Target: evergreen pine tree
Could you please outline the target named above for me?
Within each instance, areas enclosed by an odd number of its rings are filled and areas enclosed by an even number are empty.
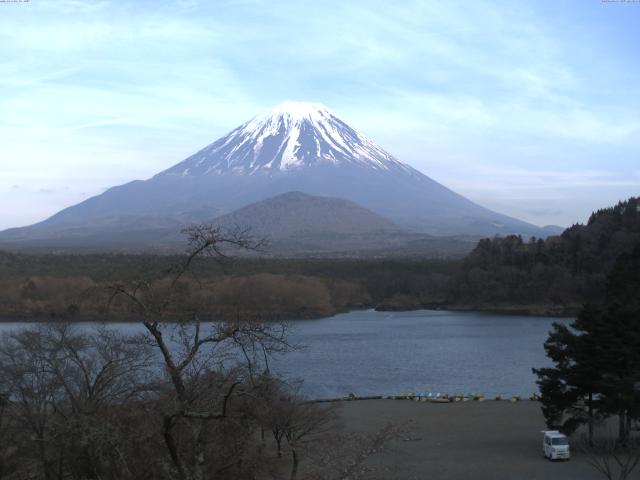
[[[596,418],[617,415],[619,419],[619,441],[624,444],[628,440],[631,420],[640,418],[640,245],[632,253],[620,256],[609,277],[605,299],[602,305],[586,305],[570,327],[556,323],[545,344],[546,355],[553,361],[555,367],[535,369],[541,393],[542,410],[549,427],[559,428],[567,433],[571,433],[581,425],[589,424],[589,439],[593,437],[594,422]]]

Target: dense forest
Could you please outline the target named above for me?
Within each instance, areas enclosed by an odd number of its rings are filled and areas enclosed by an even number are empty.
[[[538,305],[553,309],[576,309],[586,301],[599,301],[604,293],[605,280],[617,258],[622,254],[630,252],[640,241],[640,199],[632,198],[613,207],[594,212],[586,225],[577,224],[567,229],[559,236],[549,237],[545,240],[532,238],[527,241],[515,236],[481,240],[471,254],[466,257],[456,277],[455,288],[451,293],[450,301],[472,305]]]
[[[197,258],[183,287],[185,298],[198,304],[210,317],[233,318],[241,315],[266,319],[311,318],[356,308],[407,309],[431,307],[490,310],[543,314],[574,314],[586,300],[597,300],[603,296],[605,279],[617,257],[640,243],[640,200],[632,198],[613,207],[594,212],[586,225],[576,224],[559,235],[541,239],[512,236],[481,240],[473,251],[462,260],[412,258],[356,259],[301,258],[293,259],[256,258],[227,259]],[[129,314],[114,304],[107,310],[109,285],[140,280],[161,285],[181,256],[101,254],[80,255],[58,254],[21,254],[0,252],[0,316],[7,318],[102,318],[121,319]]]

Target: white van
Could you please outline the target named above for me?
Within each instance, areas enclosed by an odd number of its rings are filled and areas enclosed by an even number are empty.
[[[548,431],[542,431],[543,435],[543,453],[544,457],[553,460],[559,459],[566,460],[570,460],[570,450],[568,437],[556,430],[552,430]]]

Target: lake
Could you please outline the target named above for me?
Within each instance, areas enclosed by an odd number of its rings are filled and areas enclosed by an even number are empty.
[[[342,396],[352,393],[359,395],[392,395],[404,391],[422,391],[436,393],[468,393],[481,392],[489,396],[527,395],[538,390],[530,368],[550,365],[542,347],[553,321],[568,323],[572,320],[486,313],[425,310],[405,312],[379,312],[369,310],[351,312],[328,318],[292,322],[291,338],[294,343],[306,345],[306,349],[277,357],[272,361],[272,370],[288,377],[304,379],[303,393],[315,399]],[[114,324],[115,328],[132,332],[141,328],[136,324]],[[0,323],[0,332],[26,325],[18,323]]]

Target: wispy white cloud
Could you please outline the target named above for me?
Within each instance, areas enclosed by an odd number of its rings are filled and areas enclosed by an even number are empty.
[[[473,186],[476,190],[493,190],[497,187],[505,190],[520,189],[554,189],[560,187],[566,188],[579,187],[599,187],[636,186],[640,188],[640,179],[630,178],[611,171],[595,170],[544,170],[496,167],[484,165],[469,169],[469,176],[477,180],[470,182],[455,182],[459,185]],[[482,182],[477,182],[478,178],[482,178]]]

